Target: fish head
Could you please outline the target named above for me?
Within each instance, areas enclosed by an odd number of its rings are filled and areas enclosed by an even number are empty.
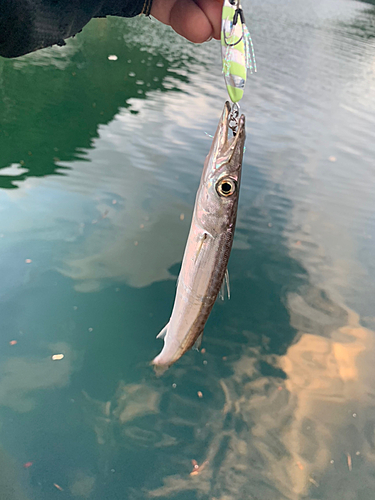
[[[195,215],[201,226],[211,234],[222,231],[234,224],[238,204],[244,146],[246,137],[245,128],[245,118],[243,114],[239,119],[236,133],[233,137],[229,126],[231,118],[231,108],[229,102],[226,102],[208,155],[206,159],[199,189],[197,195],[196,211]]]

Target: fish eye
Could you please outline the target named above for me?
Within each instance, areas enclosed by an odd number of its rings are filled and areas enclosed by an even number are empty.
[[[216,186],[216,189],[219,195],[224,197],[228,197],[232,195],[236,190],[236,183],[233,179],[229,178],[224,178],[219,180]]]

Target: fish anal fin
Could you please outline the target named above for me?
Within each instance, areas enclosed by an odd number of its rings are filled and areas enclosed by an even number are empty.
[[[228,269],[226,269],[224,279],[226,285],[227,291],[228,299],[230,299],[230,287],[229,274]]]
[[[159,333],[156,338],[164,339],[167,333],[167,332],[169,325],[169,321],[165,326]]]
[[[202,332],[199,336],[195,342],[193,346],[193,349],[199,351],[199,350],[201,346],[203,335],[203,330]]]
[[[225,299],[225,292],[227,292],[227,296],[229,300],[230,298],[230,291],[229,276],[228,269],[226,269],[225,273],[221,287],[219,291],[219,298],[224,301]]]

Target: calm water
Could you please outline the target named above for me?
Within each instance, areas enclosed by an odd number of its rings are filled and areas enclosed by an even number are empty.
[[[159,24],[146,19],[93,21],[65,47],[48,49],[16,60],[0,60],[0,343],[0,500],[52,500],[56,499],[135,500],[151,498],[230,500],[373,500],[375,485],[375,258],[375,4],[351,0],[253,1],[245,6],[256,49],[259,72],[249,79],[243,103],[248,133],[236,239],[229,266],[232,300],[216,304],[205,330],[202,353],[190,352],[158,380],[148,365],[163,345],[155,336],[168,320],[199,177],[226,95],[220,68],[219,42],[193,46]],[[191,476],[192,460],[205,465],[197,476]],[[65,354],[61,361],[52,361],[51,354]]]

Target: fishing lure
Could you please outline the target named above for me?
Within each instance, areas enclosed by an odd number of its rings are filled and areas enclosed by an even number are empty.
[[[253,44],[249,31],[246,26],[243,11],[239,0],[225,0],[223,5],[221,38],[223,69],[224,76],[229,96],[233,103],[237,103],[242,99],[248,70],[252,73],[257,71]]]

